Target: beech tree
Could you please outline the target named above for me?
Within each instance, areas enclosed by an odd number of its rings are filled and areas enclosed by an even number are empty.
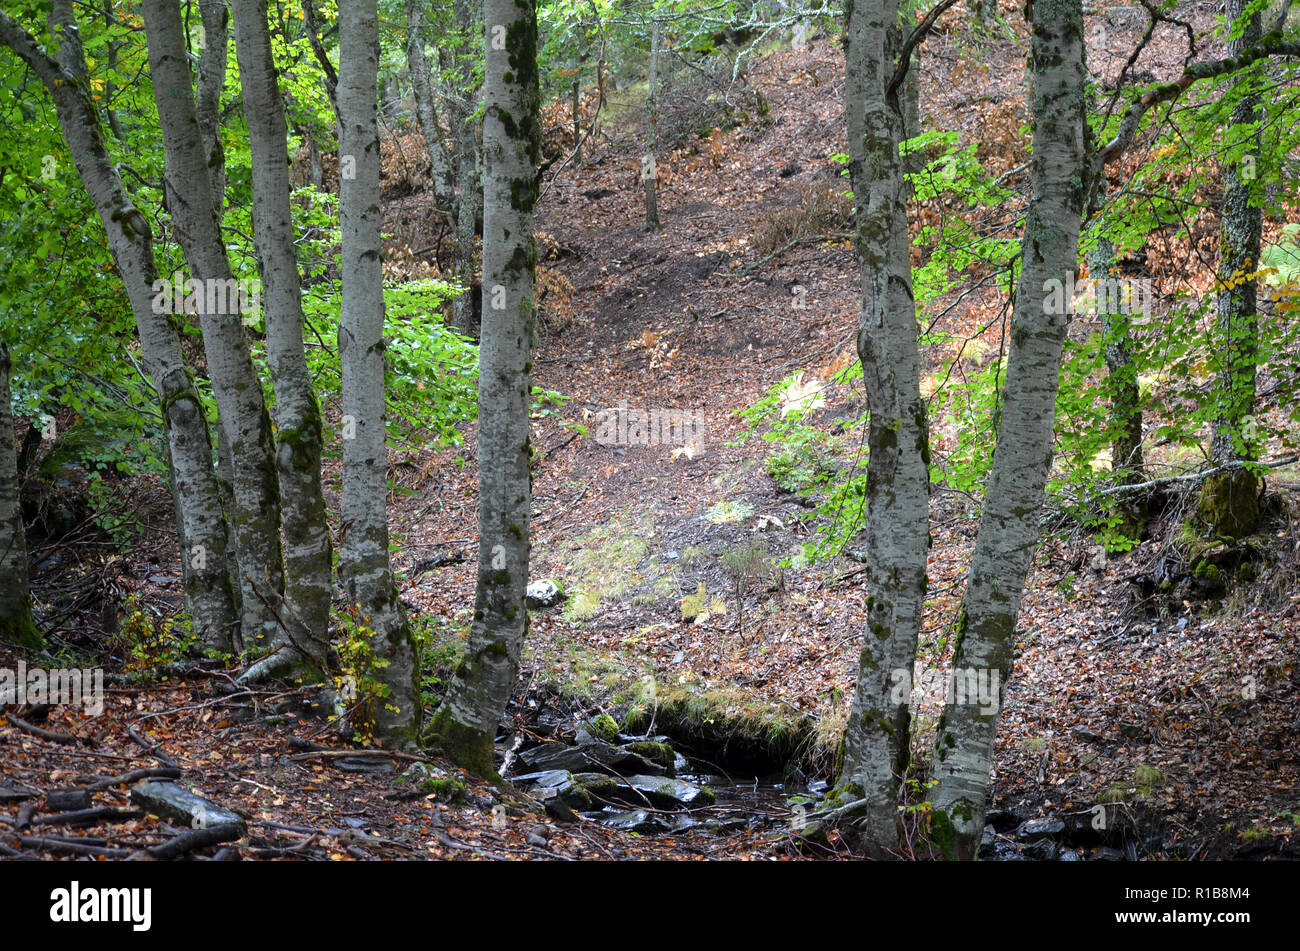
[[[374,678],[382,688],[367,711],[376,738],[396,746],[414,745],[422,717],[418,679],[418,660],[408,620],[398,596],[390,560],[387,515],[387,443],[383,281],[381,255],[380,150],[377,119],[378,21],[377,0],[354,0],[341,6],[338,104],[341,121],[340,158],[340,210],[342,245],[342,309],[338,339],[342,374],[343,443],[342,528],[340,567],[346,599],[369,634]]]
[[[242,635],[245,645],[263,647],[275,644],[279,629],[278,608],[283,595],[284,577],[280,539],[279,494],[270,418],[252,361],[240,311],[226,291],[224,307],[216,294],[200,294],[198,313],[220,424],[230,447],[234,509],[229,515],[239,562]],[[214,201],[206,153],[198,121],[179,6],[169,0],[143,0],[142,11],[148,42],[150,68],[165,153],[164,190],[178,238],[194,278],[209,287],[232,288],[235,284]]]
[[[493,740],[517,675],[528,623],[525,595],[529,570],[531,495],[530,458],[531,346],[534,330],[533,286],[537,256],[532,215],[538,194],[541,141],[535,0],[486,0],[486,109],[484,123],[484,222],[482,336],[480,355],[478,453],[479,470],[478,571],[473,619],[464,656],[449,683],[446,697],[433,719],[430,738],[465,767],[480,775],[493,774]]]
[[[57,41],[57,60],[46,54],[42,43],[9,15],[0,10],[0,39],[40,77],[55,106],[61,130],[81,179],[96,208],[133,312],[144,358],[166,426],[169,472],[181,543],[186,609],[204,648],[230,650],[239,623],[228,569],[227,536],[219,489],[213,469],[210,435],[202,405],[180,348],[177,328],[170,313],[153,308],[156,272],[151,225],[132,200],[107,149],[99,111],[90,93],[86,65],[71,0],[55,0],[48,18],[49,33]]]
[[[275,394],[276,460],[285,542],[285,592],[283,622],[266,645],[274,653],[245,671],[244,681],[304,664],[309,672],[318,672],[325,659],[332,587],[332,549],[321,482],[322,425],[320,411],[304,352],[301,291],[290,202],[289,164],[284,109],[272,57],[266,0],[234,0],[236,46],[244,111],[249,131],[252,162],[253,220],[262,280],[267,353]]]
[[[1217,332],[1220,366],[1216,390],[1217,408],[1211,440],[1210,463],[1218,468],[1252,459],[1250,423],[1254,412],[1256,371],[1258,272],[1260,265],[1262,216],[1253,156],[1249,163],[1230,164],[1225,168],[1220,224],[1220,249],[1217,280]],[[1202,490],[1199,507],[1201,519],[1219,536],[1238,538],[1253,533],[1259,519],[1259,479],[1248,467],[1239,465],[1208,476]],[[1226,12],[1231,28],[1227,53],[1232,58],[1259,42],[1262,32],[1260,10],[1251,0],[1227,0]],[[1260,118],[1259,94],[1248,90],[1232,110],[1231,125],[1238,130],[1254,130]],[[1259,131],[1247,132],[1254,144],[1253,153],[1259,155]],[[1262,64],[1255,65],[1238,82],[1249,83]]]
[[[1076,272],[1079,233],[1084,204],[1086,79],[1081,0],[1034,0],[1029,64],[1034,122],[1030,201],[1024,227],[1021,270],[1012,321],[1006,381],[998,437],[958,624],[958,637],[953,660],[954,680],[962,681],[970,673],[1003,687],[1011,674],[1015,630],[1022,592],[1038,539],[1038,513],[1052,459],[1054,417],[1062,347],[1070,316],[1070,301],[1065,290]],[[982,835],[993,747],[1000,711],[1000,691],[992,704],[982,704],[967,691],[953,690],[947,698],[934,748],[934,831],[936,842],[950,857],[974,859]]]
[[[416,117],[425,141],[425,149],[430,161],[434,204],[439,213],[454,227],[455,223],[455,170],[440,120],[436,94],[436,81],[437,58],[428,56],[426,50],[426,5],[418,0],[404,0],[407,24],[406,55],[416,109]]]
[[[856,342],[869,406],[867,495],[864,527],[867,552],[868,616],[853,705],[844,738],[843,763],[838,780],[854,803],[838,807],[860,814],[858,826],[868,853],[882,858],[898,847],[898,784],[909,760],[910,688],[925,590],[929,526],[928,421],[920,390],[920,366],[906,210],[907,195],[900,146],[905,126],[896,77],[901,49],[897,0],[854,0],[848,5],[844,40],[846,60],[845,106],[850,155],[849,172],[857,208],[854,236],[862,299]]]

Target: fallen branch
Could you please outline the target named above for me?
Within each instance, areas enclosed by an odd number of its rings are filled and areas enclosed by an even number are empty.
[[[241,837],[243,830],[231,825],[218,825],[213,827],[188,830],[159,845],[150,847],[145,851],[154,858],[162,860],[173,859],[198,849],[224,842]]]
[[[11,713],[5,713],[5,717],[8,722],[22,731],[54,743],[65,744],[76,744],[79,740],[73,735],[45,730],[26,721]]]
[[[50,851],[61,851],[79,854],[112,858],[125,858],[131,854],[128,850],[82,843],[71,840],[67,840],[44,837],[24,836],[18,836],[20,843],[25,847],[44,849]]]
[[[56,814],[38,817],[32,821],[32,825],[67,824],[86,824],[97,823],[101,820],[120,821],[140,817],[144,814],[137,810],[108,806],[62,812]]]
[[[89,792],[96,792],[150,778],[173,779],[178,778],[181,774],[180,768],[152,766],[139,769],[118,776],[106,777],[100,777],[84,788]]]
[[[1099,491],[1099,495],[1107,497],[1131,494],[1140,494],[1162,486],[1187,482],[1199,482],[1210,476],[1248,466],[1254,466],[1264,469],[1274,469],[1297,463],[1300,459],[1299,454],[1285,458],[1268,462],[1235,461],[1203,471],[1176,476],[1162,477],[1135,484],[1114,486]]]

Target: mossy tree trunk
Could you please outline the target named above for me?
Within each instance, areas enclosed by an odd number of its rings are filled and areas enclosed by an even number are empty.
[[[1257,350],[1257,274],[1261,245],[1262,211],[1254,191],[1258,184],[1254,172],[1261,155],[1258,131],[1251,133],[1250,160],[1227,164],[1220,227],[1220,254],[1217,278],[1217,330],[1220,367],[1217,382],[1217,409],[1211,442],[1211,464],[1221,466],[1254,458],[1249,431],[1254,411]],[[1199,516],[1219,536],[1238,538],[1255,532],[1259,518],[1259,480],[1247,468],[1239,467],[1207,477],[1199,501]],[[1245,13],[1250,0],[1228,0],[1226,10],[1232,28],[1243,27],[1242,35],[1228,42],[1228,56],[1235,56],[1261,38],[1260,11]],[[1244,95],[1232,110],[1232,134],[1260,121],[1259,95],[1251,92]],[[1260,71],[1254,66],[1238,78],[1240,83],[1252,83]]]
[[[899,148],[905,122],[898,96],[888,90],[901,49],[897,0],[857,0],[849,7],[845,33],[846,65],[845,107],[849,142],[851,183],[858,207],[855,241],[862,298],[857,343],[870,410],[866,509],[868,621],[859,663],[855,697],[845,735],[839,784],[851,786],[864,802],[858,825],[867,853],[883,858],[898,850],[898,788],[910,756],[910,691],[925,589],[929,526],[928,421],[920,390],[920,361],[910,264],[904,168]]]
[[[218,408],[219,421],[229,442],[233,467],[233,510],[228,513],[240,565],[242,638],[246,647],[272,645],[278,633],[284,578],[280,531],[280,501],[270,418],[252,361],[237,297],[231,290],[235,285],[213,195],[206,151],[198,120],[179,6],[170,0],[144,0],[141,7],[146,29],[152,83],[164,145],[166,201],[192,278],[213,287],[225,287],[224,301],[207,292],[198,310],[209,374]]]
[[[320,412],[305,355],[303,336],[304,319],[291,209],[286,120],[271,50],[267,0],[233,0],[238,65],[252,158],[253,223],[263,284],[267,356],[275,394],[276,460],[285,543],[285,595],[281,626],[265,646],[273,653],[244,673],[245,681],[284,671],[318,677],[327,653],[332,587],[332,548],[321,481],[322,428]]]
[[[1020,598],[1038,540],[1038,516],[1052,459],[1054,414],[1062,348],[1070,317],[1070,303],[1065,291],[1075,274],[1084,192],[1086,79],[1081,0],[1034,0],[1030,62],[1034,124],[1030,198],[1022,247],[1022,270],[1013,313],[1005,395],[994,458],[960,617],[953,663],[959,681],[974,676],[999,687],[992,697],[974,697],[969,691],[951,690],[937,731],[934,761],[933,827],[937,844],[954,859],[975,858],[983,829],[995,736],[1001,707],[1001,691],[1010,676]]]
[[[71,0],[54,0],[49,19],[50,32],[58,39],[57,61],[44,53],[41,44],[19,23],[0,10],[0,39],[34,71],[51,95],[62,132],[82,182],[96,207],[135,319],[145,363],[157,393],[166,430],[170,477],[184,562],[186,608],[204,649],[230,650],[239,620],[229,576],[226,526],[219,489],[213,469],[210,434],[197,391],[182,354],[176,325],[170,315],[153,307],[156,272],[150,225],[130,198],[106,146],[99,110],[91,96],[86,61],[78,34]]]
[[[537,254],[533,231],[533,213],[540,183],[538,171],[541,145],[535,0],[487,0],[486,107],[484,126],[484,186],[483,320],[480,356],[478,451],[479,475],[479,555],[474,614],[464,658],[451,679],[445,701],[434,716],[430,739],[469,770],[481,775],[493,775],[493,739],[515,682],[528,624],[525,596],[529,568],[531,497],[530,458],[531,344],[534,331],[533,287]]]
[[[41,648],[43,641],[32,620],[25,535],[19,488],[10,385],[11,360],[7,346],[0,342],[0,639],[30,649]]]
[[[398,596],[390,560],[387,515],[387,436],[385,394],[384,304],[381,261],[380,146],[377,121],[378,19],[377,0],[351,0],[340,7],[340,60],[338,100],[342,129],[340,148],[341,175],[342,303],[339,340],[342,380],[343,443],[341,572],[346,599],[369,631],[373,669],[362,672],[388,693],[368,706],[374,737],[389,745],[414,746],[422,716],[417,653],[407,617]]]

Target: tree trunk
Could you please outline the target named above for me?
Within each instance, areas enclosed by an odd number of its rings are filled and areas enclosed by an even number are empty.
[[[149,50],[150,70],[163,138],[165,158],[165,196],[185,258],[195,278],[210,292],[225,287],[225,294],[205,293],[198,309],[208,367],[218,408],[219,421],[229,441],[233,466],[234,508],[229,514],[240,566],[242,633],[245,646],[266,647],[276,641],[284,583],[280,533],[280,510],[271,426],[260,383],[252,364],[225,245],[217,215],[193,95],[179,7],[169,0],[143,0],[142,10]]]
[[[1103,308],[1099,314],[1102,325],[1104,356],[1108,372],[1106,389],[1111,408],[1111,469],[1118,484],[1134,485],[1145,481],[1143,450],[1143,420],[1136,366],[1131,355],[1132,341],[1130,314]],[[1097,286],[1097,302],[1113,302],[1123,298],[1111,292],[1119,280],[1112,242],[1100,237],[1089,259],[1089,272]],[[1146,521],[1145,502],[1139,498],[1120,500],[1118,505],[1124,535],[1136,541],[1140,540]],[[1125,289],[1121,283],[1118,288],[1122,294]]]
[[[199,4],[204,40],[199,62],[196,102],[196,112],[206,154],[216,214],[220,217],[224,208],[226,178],[221,133],[221,97],[225,82],[228,46],[229,13],[226,0],[200,0]]]
[[[454,87],[449,102],[449,120],[455,134],[457,195],[456,204],[456,224],[452,260],[453,277],[456,283],[468,290],[452,299],[451,324],[464,335],[479,334],[479,316],[477,312],[482,295],[473,292],[477,285],[476,238],[483,209],[483,187],[480,148],[480,121],[475,118],[482,93],[474,77],[474,70],[466,58],[473,48],[475,34],[483,32],[483,8],[481,0],[456,0],[454,13],[457,25],[457,34],[450,51],[453,61],[449,78]]]
[[[1218,272],[1217,321],[1221,367],[1218,380],[1217,409],[1211,444],[1211,465],[1217,466],[1253,458],[1248,431],[1254,408],[1257,344],[1257,275],[1261,246],[1262,211],[1258,203],[1251,204],[1254,179],[1237,163],[1227,165],[1220,230],[1220,255]],[[1259,479],[1243,466],[1207,477],[1199,501],[1199,516],[1217,535],[1236,538],[1254,533],[1259,521]],[[1261,38],[1260,14],[1256,10],[1246,21],[1242,36],[1228,42],[1228,56],[1235,56]],[[1251,92],[1235,105],[1232,114],[1232,126],[1237,127],[1259,122],[1259,95]],[[1228,22],[1235,27],[1241,20],[1249,0],[1227,0]],[[1259,132],[1254,132],[1252,154],[1260,155]],[[1240,81],[1249,84],[1256,73],[1252,68]]]
[[[340,160],[351,159],[354,174],[341,176],[342,308],[339,335],[344,423],[342,505],[343,532],[340,551],[340,566],[347,603],[359,610],[361,623],[369,630],[374,669],[368,672],[388,694],[375,700],[366,713],[376,738],[397,747],[415,744],[421,719],[418,660],[407,617],[398,597],[390,561],[386,506],[387,490],[384,313],[381,255],[380,154],[377,119],[377,77],[379,42],[377,0],[351,0],[340,8],[340,65],[338,99],[342,128]]]
[[[575,75],[572,86],[572,122],[575,147],[574,152],[574,167],[578,168],[583,164],[582,150],[582,135],[580,118],[581,98],[581,84],[579,76]]]
[[[423,5],[417,0],[404,0],[407,20],[407,60],[416,106],[417,119],[425,141],[426,152],[430,160],[434,199],[438,212],[454,227],[455,221],[453,214],[455,175],[448,153],[446,141],[439,122],[433,83],[430,77],[431,64],[426,52]]]
[[[0,11],[0,38],[38,75],[51,93],[62,132],[82,181],[96,207],[135,318],[146,366],[154,383],[166,429],[172,491],[179,520],[178,528],[185,571],[186,609],[204,649],[231,650],[238,619],[228,574],[226,526],[213,466],[210,436],[201,403],[181,352],[176,325],[164,311],[153,309],[156,273],[150,225],[129,198],[106,148],[98,111],[89,93],[86,65],[69,0],[56,0],[50,15],[50,30],[60,41],[57,62],[44,55],[37,41],[10,17]]]
[[[657,176],[655,153],[657,134],[657,73],[662,25],[656,19],[652,25],[647,98],[647,127],[645,153],[642,159],[641,175],[645,193],[645,217],[647,230],[655,230],[661,226],[657,208],[656,182]]]
[[[43,640],[32,619],[28,575],[27,553],[19,487],[10,384],[11,361],[7,346],[0,342],[0,640],[34,650],[43,646]]]
[[[531,351],[534,315],[533,286],[536,258],[532,216],[539,189],[538,167],[541,145],[535,0],[487,0],[486,105],[484,128],[485,209],[483,271],[483,329],[480,355],[478,453],[479,477],[479,552],[475,610],[465,657],[453,676],[444,702],[434,717],[430,737],[464,767],[484,777],[493,774],[493,739],[515,681],[528,623],[525,595],[529,569],[531,496],[529,427]]]
[[[236,43],[245,115],[249,129],[252,164],[253,222],[263,283],[267,355],[275,391],[276,458],[285,540],[285,575],[284,628],[277,630],[269,646],[276,654],[245,672],[245,681],[263,673],[281,673],[302,664],[309,675],[318,673],[326,657],[332,587],[332,549],[321,482],[322,429],[320,411],[305,358],[300,278],[297,266],[291,209],[286,121],[271,52],[267,0],[234,0]]]
[[[924,597],[929,530],[928,425],[919,387],[920,362],[911,276],[904,173],[899,147],[904,125],[900,102],[886,91],[900,53],[897,0],[856,0],[849,10],[845,34],[846,64],[845,108],[849,134],[851,184],[858,209],[855,236],[862,299],[857,344],[870,411],[866,510],[868,615],[853,706],[846,730],[839,784],[852,787],[851,798],[864,800],[858,825],[867,853],[884,858],[898,849],[898,786],[909,760],[910,689]]]
[[[1022,269],[1013,315],[1005,394],[997,443],[959,623],[953,663],[955,687],[976,681],[990,691],[951,690],[937,733],[933,772],[937,780],[932,829],[937,845],[950,857],[974,859],[981,838],[1002,687],[1010,676],[1016,623],[1023,587],[1038,540],[1038,514],[1052,457],[1054,415],[1063,340],[1068,327],[1070,302],[1066,290],[1076,270],[1078,237],[1083,207],[1086,85],[1081,0],[1037,0],[1032,6],[1032,39],[1030,57],[1034,120],[1031,195],[1022,247]]]

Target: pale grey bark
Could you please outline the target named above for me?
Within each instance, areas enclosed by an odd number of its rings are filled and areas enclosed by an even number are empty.
[[[1076,270],[1078,237],[1083,209],[1086,81],[1081,0],[1036,0],[1032,6],[1032,36],[1030,56],[1034,120],[1031,195],[1022,247],[1022,270],[1013,314],[1007,376],[998,438],[961,614],[953,670],[973,673],[1003,688],[1011,672],[1015,630],[1023,587],[1038,540],[1038,514],[1052,457],[1054,417],[1062,346],[1069,321],[1069,300],[1064,290]],[[994,741],[1001,703],[981,703],[963,691],[952,691],[937,731],[933,773],[939,784],[933,796],[935,829],[940,846],[955,858],[974,859],[983,829]]]
[[[1221,364],[1217,382],[1217,408],[1211,441],[1211,462],[1216,465],[1246,460],[1252,456],[1245,431],[1254,411],[1256,364],[1258,345],[1257,308],[1257,272],[1261,248],[1262,211],[1257,199],[1252,202],[1252,188],[1257,184],[1239,163],[1226,166],[1220,228],[1216,333]],[[1254,532],[1259,518],[1259,479],[1247,468],[1238,468],[1206,479],[1199,504],[1200,516],[1219,535],[1237,538]],[[1257,9],[1246,18],[1242,36],[1228,41],[1228,56],[1234,57],[1261,39],[1261,16]],[[1259,122],[1260,106],[1258,94],[1247,94],[1234,107],[1231,118],[1234,128]],[[1226,11],[1230,26],[1240,25],[1249,0],[1227,0]],[[1250,153],[1257,164],[1261,159],[1259,131],[1253,133]],[[1250,82],[1255,70],[1247,71],[1242,82]]]
[[[450,682],[447,695],[432,724],[433,740],[465,767],[483,776],[493,773],[493,737],[515,682],[528,623],[525,596],[529,568],[531,503],[529,425],[531,356],[534,314],[533,285],[536,261],[533,212],[539,189],[540,132],[535,0],[487,0],[486,111],[484,126],[484,192],[483,315],[479,381],[479,554],[475,609],[465,656]],[[492,43],[494,29],[505,42]]]
[[[455,0],[454,12],[455,26],[449,51],[449,68],[443,71],[451,89],[447,98],[448,120],[455,142],[456,184],[456,223],[452,257],[453,278],[458,285],[470,289],[452,299],[451,322],[456,329],[468,335],[477,333],[475,313],[478,302],[472,292],[478,277],[476,266],[476,238],[483,209],[483,187],[480,137],[482,122],[476,117],[483,95],[468,58],[474,47],[474,36],[483,34],[483,0]]]
[[[134,315],[146,366],[155,387],[166,426],[168,457],[185,573],[185,607],[205,649],[230,650],[239,621],[228,576],[226,527],[213,466],[210,437],[202,406],[183,357],[175,324],[164,309],[155,310],[153,284],[157,275],[149,224],[130,199],[105,145],[97,108],[89,95],[85,60],[69,0],[55,0],[49,26],[60,41],[57,62],[44,54],[38,41],[9,16],[0,11],[0,38],[39,76],[52,95],[61,129],[79,174],[97,210]]]
[[[436,69],[437,59],[427,56],[424,5],[418,0],[405,0],[405,10],[407,21],[407,39],[406,50],[408,65],[416,107],[417,120],[425,141],[425,146],[430,162],[434,202],[439,213],[454,225],[454,198],[455,178],[446,137],[439,120],[435,91],[437,80],[430,74]]]
[[[24,525],[20,499],[10,385],[11,358],[7,346],[0,342],[0,642],[14,643],[27,648],[36,649],[42,645],[42,640],[32,620]]]
[[[867,853],[882,858],[898,849],[898,787],[909,758],[910,689],[925,590],[929,524],[928,422],[919,387],[920,363],[911,276],[904,168],[899,149],[905,123],[899,101],[887,91],[900,53],[897,0],[856,0],[849,8],[845,30],[846,70],[845,105],[850,156],[850,179],[858,208],[855,235],[862,298],[857,343],[869,405],[868,474],[865,523],[868,588],[868,616],[853,705],[845,734],[839,785],[852,787],[851,796],[861,800],[857,826]]]
[[[219,301],[205,301],[198,311],[209,372],[218,408],[219,423],[229,441],[233,468],[234,509],[229,514],[240,568],[242,638],[246,646],[264,647],[273,643],[280,626],[278,615],[284,586],[277,479],[270,419],[250,354],[239,307],[228,298],[221,307]],[[230,265],[216,212],[203,142],[197,119],[179,7],[170,0],[143,0],[142,9],[148,43],[150,70],[164,143],[166,200],[181,247],[195,279],[233,283]]]
[[[327,652],[332,586],[332,549],[321,482],[322,430],[320,412],[305,357],[300,279],[295,252],[286,122],[272,55],[266,0],[233,0],[237,55],[252,158],[253,224],[262,277],[267,356],[275,392],[276,456],[285,544],[284,626],[275,632],[268,647],[275,653],[244,672],[244,680],[298,668],[314,674],[322,667]]]
[[[657,75],[662,29],[660,20],[654,20],[652,26],[646,103],[647,121],[645,144],[641,173],[645,197],[645,227],[650,230],[659,229],[660,223],[657,206],[657,176],[656,161],[658,105]]]
[[[386,506],[387,488],[384,310],[381,258],[380,153],[377,119],[378,17],[376,0],[351,0],[340,8],[340,61],[338,100],[342,134],[340,144],[341,174],[342,306],[339,341],[342,376],[343,441],[341,573],[347,602],[360,613],[362,623],[373,632],[370,641],[372,657],[387,666],[376,666],[370,674],[390,691],[365,711],[376,738],[391,745],[410,746],[417,740],[421,716],[418,659],[407,618],[398,597],[390,561]]]
[[[199,58],[196,97],[196,113],[208,160],[208,167],[216,212],[219,216],[224,208],[226,180],[224,154],[221,136],[221,97],[225,82],[229,32],[229,11],[226,0],[200,0],[199,7],[203,33],[203,47]]]

